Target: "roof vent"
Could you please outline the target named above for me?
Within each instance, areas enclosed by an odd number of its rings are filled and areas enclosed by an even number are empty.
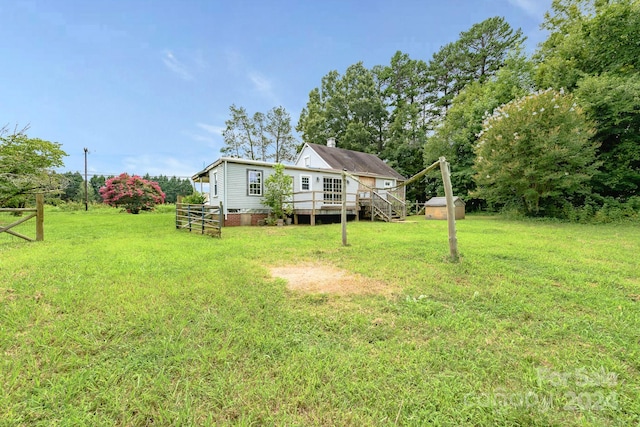
[[[335,138],[332,137],[327,139],[327,147],[333,148],[337,147],[336,146]]]

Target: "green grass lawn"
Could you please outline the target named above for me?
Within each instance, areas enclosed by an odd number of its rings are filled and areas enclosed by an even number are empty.
[[[112,210],[61,212],[46,211],[44,242],[27,243],[0,233],[0,425],[296,425],[634,425],[640,422],[640,228],[638,224],[580,225],[471,216],[457,223],[461,263],[448,262],[447,222],[412,218],[405,223],[348,223],[349,247],[341,247],[340,225],[224,228],[222,240],[175,230],[172,213],[128,215]],[[315,261],[388,283],[392,295],[309,295],[288,291],[284,280],[270,278],[268,267]],[[31,221],[19,227],[24,234],[34,235],[36,225]]]

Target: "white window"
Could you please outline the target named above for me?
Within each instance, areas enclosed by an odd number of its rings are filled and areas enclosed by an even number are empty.
[[[247,194],[251,196],[262,196],[262,185],[263,181],[262,176],[262,171],[256,170],[247,170]]]
[[[213,174],[213,193],[214,197],[217,197],[218,195],[218,176],[217,172]]]
[[[384,187],[387,188],[392,187],[392,181],[388,180],[385,180],[384,183]]]
[[[306,167],[310,167],[310,158],[309,156],[305,156],[304,159],[304,166]]]
[[[323,182],[324,202],[332,204],[335,203],[341,203],[342,191],[342,178],[328,178],[324,177]]]
[[[305,175],[301,175],[300,178],[300,185],[301,191],[311,191],[311,176]]]

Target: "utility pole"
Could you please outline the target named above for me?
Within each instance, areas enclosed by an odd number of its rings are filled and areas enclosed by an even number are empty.
[[[85,211],[88,211],[88,187],[87,174],[88,176],[87,169],[87,160],[88,148],[84,147],[84,180],[85,200]]]

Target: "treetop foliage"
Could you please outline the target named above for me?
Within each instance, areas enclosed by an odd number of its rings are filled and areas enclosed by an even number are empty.
[[[232,105],[230,107],[231,118],[225,122],[226,126],[223,135],[225,146],[220,150],[224,154],[232,157],[245,158],[252,160],[283,162],[294,160],[296,152],[296,141],[292,134],[292,129],[290,121],[290,116],[282,106],[274,107],[265,114],[257,111],[253,116],[249,116],[245,108]]]
[[[28,127],[10,132],[7,126],[0,128],[0,206],[24,206],[27,196],[37,193],[48,193],[60,190],[60,177],[53,169],[64,165],[63,158],[68,155],[61,149],[61,144],[27,136]]]
[[[470,207],[518,205],[523,212],[560,216],[558,205],[569,203],[575,206],[605,197],[621,203],[632,199],[640,187],[640,57],[640,0],[554,0],[543,24],[550,34],[531,59],[522,54],[523,32],[511,28],[503,18],[490,18],[460,33],[459,39],[446,44],[427,61],[411,58],[406,53],[396,52],[387,66],[378,65],[369,70],[358,63],[348,68],[344,75],[332,70],[322,79],[321,86],[312,90],[297,127],[306,141],[322,143],[329,137],[336,137],[338,146],[376,154],[401,173],[409,177],[444,154],[452,165],[452,183],[457,194],[466,198]],[[593,160],[584,171],[563,179],[563,185],[586,175],[590,179],[580,181],[580,191],[570,191],[553,183],[554,190],[536,192],[529,189],[520,206],[507,197],[500,201],[485,191],[475,191],[482,179],[474,169],[477,157],[476,147],[484,119],[502,106],[534,94],[540,108],[559,110],[561,104],[546,96],[547,87],[572,99],[572,106],[564,114],[563,124],[585,122],[577,127],[594,131],[566,132],[559,140],[569,152],[576,147],[587,147],[584,158]],[[407,198],[423,199],[428,195],[441,194],[439,178],[426,177],[422,182],[408,189]],[[521,136],[518,126],[545,134],[547,123],[530,123],[514,114],[503,119],[502,126],[508,126]],[[553,174],[549,164],[539,165],[541,170]],[[571,116],[580,109],[579,118]],[[588,156],[593,150],[595,159]]]
[[[360,61],[348,67],[342,75],[334,69],[323,77],[320,86],[309,92],[309,100],[300,115],[296,130],[301,133],[304,141],[323,145],[330,136],[336,138],[339,147],[376,154],[404,176],[411,176],[423,169],[423,153],[428,135],[440,126],[455,96],[466,86],[475,81],[482,82],[490,80],[504,64],[510,52],[517,50],[524,40],[521,30],[514,30],[502,17],[494,17],[474,25],[468,30],[461,33],[459,39],[444,46],[428,61],[411,58],[408,54],[398,51],[391,58],[389,65],[377,65],[368,70]],[[424,181],[408,189],[407,198],[424,200],[426,189]]]
[[[477,184],[476,195],[494,206],[514,208],[532,215],[544,214],[558,210],[578,196],[586,196],[585,186],[596,171],[597,164],[595,160],[596,144],[591,141],[594,131],[593,126],[571,94],[566,94],[550,89],[521,97],[495,109],[484,121],[475,149],[476,157],[474,167],[477,173],[474,177]]]

